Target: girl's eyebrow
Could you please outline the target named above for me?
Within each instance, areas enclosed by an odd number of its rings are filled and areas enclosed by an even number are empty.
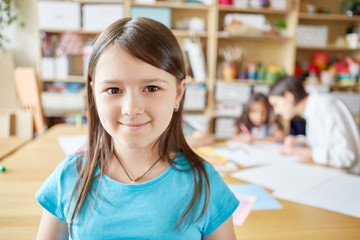
[[[152,83],[164,83],[168,85],[169,85],[169,82],[163,79],[159,78],[153,78],[149,79],[145,79],[138,81],[141,83],[149,84]],[[100,84],[123,84],[124,82],[123,80],[117,79],[108,79],[110,80],[106,80],[98,82],[97,83]],[[95,83],[96,84],[96,80]]]

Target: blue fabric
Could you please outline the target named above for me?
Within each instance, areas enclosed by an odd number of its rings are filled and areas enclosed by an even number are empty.
[[[187,162],[183,154],[178,154],[176,168],[170,167],[160,176],[148,182],[135,185],[129,185],[118,182],[105,175],[100,179],[94,181],[92,195],[87,200],[73,226],[73,239],[184,239],[188,240],[195,239],[200,240],[204,236],[209,235],[231,216],[238,204],[238,200],[226,185],[221,177],[211,165],[205,162],[205,167],[209,176],[210,184],[210,197],[209,206],[205,216],[196,222],[192,222],[189,227],[176,229],[175,225],[191,199],[193,191],[193,179],[191,171],[180,171],[188,168]],[[76,170],[75,161],[79,155],[70,155],[59,165],[43,184],[36,194],[37,201],[46,209],[61,221],[69,222],[74,204],[74,198],[71,204],[69,213],[67,212],[70,196],[78,175]],[[100,180],[100,187],[95,206],[91,213],[92,203]],[[98,167],[95,174],[99,172]],[[197,215],[201,212],[197,210]]]

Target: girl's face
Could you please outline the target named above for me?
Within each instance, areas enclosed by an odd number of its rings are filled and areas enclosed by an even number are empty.
[[[266,104],[262,101],[256,101],[251,104],[249,114],[249,118],[251,122],[255,127],[259,127],[265,123],[268,116],[268,111],[266,107]]]
[[[280,115],[284,120],[291,120],[295,115],[295,105],[294,96],[289,92],[285,92],[284,96],[270,96],[269,99],[270,104],[273,106],[274,111],[276,115]]]
[[[100,58],[95,71],[95,80],[93,84],[93,90],[100,121],[107,132],[113,137],[115,144],[119,147],[138,149],[150,147],[167,128],[172,118],[174,111],[179,105],[186,86],[185,79],[178,85],[176,78],[172,75],[164,71],[131,56],[122,49],[113,47],[106,51]]]

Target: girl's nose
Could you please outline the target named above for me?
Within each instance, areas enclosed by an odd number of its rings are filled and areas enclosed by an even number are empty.
[[[123,96],[121,107],[121,111],[123,115],[134,116],[138,115],[142,113],[143,113],[143,109],[142,102],[140,97],[135,95],[134,93],[129,93],[129,92]]]

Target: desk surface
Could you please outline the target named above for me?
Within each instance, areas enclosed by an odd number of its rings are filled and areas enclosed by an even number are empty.
[[[27,142],[31,140],[28,138],[12,136],[10,137],[4,138],[0,138],[0,160],[4,158],[9,155],[15,151],[20,147],[27,143]]]
[[[56,137],[63,135],[70,135],[85,134],[85,131],[76,131],[74,126],[64,125],[57,125],[10,156],[1,161],[7,168],[6,172],[0,174],[0,239],[35,239],[36,234],[41,215],[41,208],[34,198],[35,193],[42,183],[65,156],[57,142]],[[360,235],[360,219],[336,213],[283,200],[278,200],[282,205],[284,209],[274,210],[268,210],[252,211],[244,223],[242,227],[235,226],[236,235],[238,239],[277,239],[302,239],[358,239]],[[224,180],[228,183],[240,183],[242,181],[225,176]]]

